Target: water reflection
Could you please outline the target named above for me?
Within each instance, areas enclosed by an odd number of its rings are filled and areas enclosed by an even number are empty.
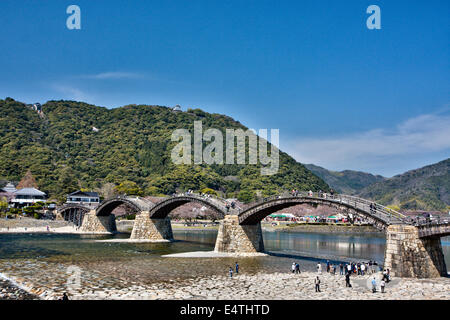
[[[40,279],[43,283],[54,280],[63,281],[65,276],[65,268],[70,265],[76,265],[110,283],[118,279],[124,279],[128,281],[147,283],[166,281],[181,281],[188,278],[220,274],[227,274],[228,268],[238,261],[245,273],[289,271],[293,261],[299,261],[303,270],[314,270],[318,260],[347,261],[360,259],[383,261],[385,242],[384,236],[346,235],[299,233],[263,232],[266,251],[274,252],[273,256],[244,258],[166,258],[160,257],[165,254],[194,251],[206,251],[213,250],[217,234],[217,230],[182,231],[174,230],[174,236],[177,241],[169,243],[124,243],[98,242],[94,240],[111,238],[111,236],[91,236],[44,234],[0,234],[0,267],[3,272],[31,277],[42,277],[42,273],[36,274],[36,268],[44,272],[50,278]],[[447,267],[450,267],[450,238],[448,237],[442,241]],[[112,237],[127,238],[128,234],[120,234]]]

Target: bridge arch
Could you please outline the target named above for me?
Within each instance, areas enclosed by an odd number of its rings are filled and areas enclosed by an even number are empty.
[[[158,203],[149,210],[151,220],[152,219],[165,219],[172,211],[181,206],[188,203],[198,203],[207,207],[219,213],[221,217],[224,217],[226,213],[226,207],[219,203],[220,200],[217,198],[210,198],[192,195],[183,195],[181,196],[175,196],[164,200]]]
[[[109,199],[102,202],[96,209],[96,216],[107,216],[111,214],[113,210],[121,205],[125,205],[138,213],[144,211],[148,211],[153,204],[148,200],[142,198],[136,197],[118,197]]]
[[[326,205],[347,213],[363,217],[371,224],[378,229],[384,230],[392,223],[402,224],[404,217],[399,213],[390,210],[378,204],[372,203],[366,200],[347,196],[337,196],[321,197],[315,196],[302,195],[298,196],[280,196],[266,199],[250,207],[239,213],[239,225],[255,225],[269,215],[283,209],[301,204],[320,205]]]
[[[77,226],[81,226],[83,222],[85,216],[90,210],[90,208],[77,204],[67,204],[57,210],[57,215],[64,220],[72,223]]]

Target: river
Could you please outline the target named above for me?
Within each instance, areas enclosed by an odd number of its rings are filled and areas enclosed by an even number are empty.
[[[10,277],[32,283],[36,286],[62,290],[67,280],[67,268],[74,265],[84,272],[84,283],[89,283],[94,287],[126,287],[133,283],[142,283],[149,284],[159,282],[181,281],[198,277],[226,274],[229,267],[238,262],[243,272],[250,274],[260,273],[289,272],[292,262],[299,262],[302,270],[313,271],[318,261],[324,262],[328,259],[333,263],[349,261],[374,260],[382,263],[384,254],[385,240],[382,235],[343,235],[295,232],[267,231],[263,233],[265,248],[272,255],[261,257],[231,258],[166,258],[161,256],[166,254],[197,251],[213,251],[217,230],[195,230],[184,231],[174,229],[175,242],[167,243],[145,243],[99,242],[98,239],[125,238],[130,234],[119,234],[112,236],[72,235],[64,234],[0,234],[0,272]],[[443,238],[442,242],[447,268],[450,266],[450,238]]]

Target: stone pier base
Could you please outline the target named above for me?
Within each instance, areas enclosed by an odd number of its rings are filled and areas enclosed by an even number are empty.
[[[170,218],[167,217],[163,219],[151,219],[149,213],[145,211],[136,216],[136,221],[135,219],[134,226],[130,238],[131,239],[162,241],[164,240],[169,241],[173,240],[173,235],[171,225]]]
[[[115,219],[115,216],[111,214],[107,216],[97,216],[95,210],[91,210],[89,213],[84,216],[82,224],[80,230],[84,232],[101,233],[112,233],[117,231]]]
[[[214,251],[218,252],[237,253],[249,253],[264,252],[264,247],[261,227],[260,223],[254,225],[239,225],[238,215],[226,215],[223,221],[222,220],[220,225]]]
[[[447,275],[447,271],[444,259],[440,238],[436,237],[419,238],[418,228],[413,226],[397,225],[392,225],[387,228],[386,235],[386,245],[384,269],[389,269],[392,275],[398,277],[430,278],[434,278]]]
[[[57,210],[55,210],[55,220],[61,221],[59,220],[64,220],[64,217],[63,217],[61,212]]]

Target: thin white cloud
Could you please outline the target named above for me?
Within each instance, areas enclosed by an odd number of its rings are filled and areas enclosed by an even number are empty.
[[[62,94],[64,99],[69,99],[79,101],[87,101],[91,100],[91,97],[83,91],[78,88],[72,86],[61,84],[53,84],[49,86],[53,89],[61,94]]]
[[[285,147],[287,152],[293,156],[296,160],[302,163],[311,163],[323,166],[328,169],[339,170],[348,169],[361,170],[373,168],[382,168],[389,163],[399,163],[401,159],[432,153],[450,151],[450,114],[425,114],[407,120],[390,129],[376,129],[344,136],[316,138],[302,138],[286,141]]]
[[[82,78],[91,79],[105,80],[116,79],[136,79],[143,78],[143,75],[138,73],[128,72],[105,72],[96,74],[89,75],[85,75],[81,76]]]

